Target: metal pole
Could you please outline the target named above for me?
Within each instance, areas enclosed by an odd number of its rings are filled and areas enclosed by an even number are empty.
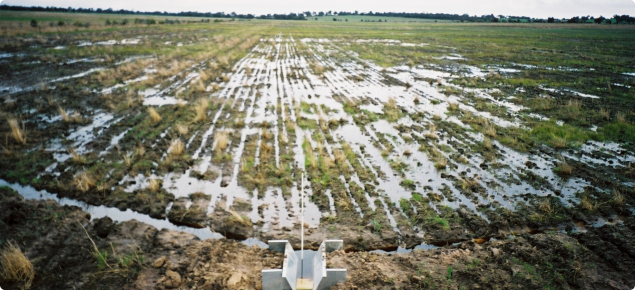
[[[304,254],[304,173],[302,173],[301,190],[301,202],[300,207],[301,205],[301,264],[301,278],[303,278],[304,273],[303,268],[304,264],[303,260]]]
[[[302,178],[301,187],[302,185],[301,192],[301,258],[303,261],[303,254],[304,254],[303,250],[304,242],[304,173],[302,173]]]

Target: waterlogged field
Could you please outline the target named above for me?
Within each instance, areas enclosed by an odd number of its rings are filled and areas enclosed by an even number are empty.
[[[25,19],[41,17],[40,23],[55,22],[40,29],[28,27],[28,20],[4,14],[0,20],[0,79],[2,147],[0,181],[29,199],[62,197],[61,204],[82,206],[96,218],[106,217],[122,222],[135,219],[154,226],[188,232],[202,239],[226,237],[252,245],[275,239],[287,239],[297,246],[300,235],[300,186],[305,175],[307,246],[315,249],[323,239],[343,239],[346,250],[361,256],[333,257],[340,266],[349,268],[352,285],[396,285],[407,288],[446,285],[525,285],[560,288],[595,285],[596,277],[609,277],[618,290],[634,282],[622,266],[635,264],[632,248],[635,196],[635,73],[634,28],[629,26],[468,24],[419,22],[385,23],[306,21],[230,21],[191,23],[146,25],[135,24],[104,26],[100,17],[87,27],[58,25],[54,14],[23,13]],[[486,281],[467,275],[453,282],[452,269],[469,274],[486,255],[495,269]],[[364,266],[371,250],[409,253],[408,263],[390,257],[383,266]],[[420,248],[444,254],[447,248],[464,248],[446,254],[437,268],[423,266]],[[394,277],[369,269],[401,266]],[[542,250],[534,258],[517,254],[537,246]],[[596,269],[591,264],[605,262],[619,256],[617,264]],[[505,264],[498,248],[510,249],[512,261]],[[58,14],[61,19],[76,17],[71,14]],[[564,253],[547,252],[564,247]]]

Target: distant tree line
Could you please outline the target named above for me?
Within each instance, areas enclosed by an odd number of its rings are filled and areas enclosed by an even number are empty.
[[[397,12],[373,12],[371,11],[367,13],[352,12],[347,12],[343,11],[336,14],[340,16],[355,15],[369,16],[390,17],[416,18],[421,19],[448,20],[453,20],[467,22],[465,21],[474,22],[491,22],[495,18],[494,15],[472,16],[465,14],[460,15],[458,14],[434,13],[419,13]]]
[[[263,15],[256,17],[259,19],[269,19],[288,20],[307,20],[303,13],[298,14],[294,13],[290,13],[288,14],[271,14]]]
[[[218,12],[181,12],[176,13],[155,11],[156,12],[147,12],[127,10],[122,9],[118,10],[108,9],[77,8],[43,7],[30,7],[18,6],[0,5],[0,10],[17,11],[29,11],[52,12],[88,13],[115,14],[128,14],[143,15],[166,16],[193,17],[233,18],[244,19],[253,19],[257,18],[264,19],[299,20],[306,20],[303,14],[290,13],[286,14],[263,15],[258,17],[252,14],[238,14],[234,12],[230,13]]]
[[[301,20],[307,20],[308,17],[327,16],[345,16],[354,15],[388,17],[396,17],[439,20],[444,20],[464,22],[510,22],[527,23],[531,22],[562,23],[635,24],[635,18],[628,15],[615,15],[610,20],[602,16],[596,18],[589,16],[578,16],[567,19],[558,19],[551,17],[547,19],[535,18],[524,16],[484,15],[480,16],[464,14],[428,13],[388,12],[348,12],[324,11],[316,12],[306,11],[302,13],[276,14],[269,14],[257,16],[250,14],[242,14],[218,12],[214,13],[210,12],[180,12],[176,13],[155,11],[156,12],[145,12],[120,9],[120,10],[107,9],[44,7],[31,7],[0,5],[0,10],[21,11],[69,12],[74,13],[130,14],[164,16],[200,17],[254,19]]]

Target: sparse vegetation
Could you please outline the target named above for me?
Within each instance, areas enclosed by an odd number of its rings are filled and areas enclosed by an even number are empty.
[[[22,144],[26,144],[26,136],[24,132],[24,129],[20,128],[20,126],[17,120],[18,119],[8,119],[8,123],[10,127],[11,131],[11,135],[15,141]]]
[[[175,129],[179,134],[180,136],[184,136],[188,134],[189,130],[188,125],[182,123],[178,123],[175,125]]]
[[[174,139],[171,143],[169,150],[169,156],[172,158],[177,159],[181,157],[184,152],[185,148],[184,144],[183,143],[180,139]]]
[[[229,134],[225,131],[220,131],[222,132],[217,132],[214,139],[215,145],[215,151],[218,155],[219,154],[225,150],[229,144]]]
[[[1,276],[5,279],[11,281],[18,281],[23,283],[23,289],[29,289],[35,276],[35,271],[31,262],[14,242],[7,242],[0,251],[0,258]]]
[[[209,106],[209,101],[205,98],[201,98],[195,103],[193,108],[194,114],[193,121],[191,122],[196,123],[207,120],[207,110]]]
[[[156,123],[157,122],[161,121],[162,118],[161,117],[157,111],[152,107],[148,107],[147,111],[152,121]]]
[[[230,238],[287,239],[297,242],[298,198],[303,174],[311,223],[305,237],[313,248],[317,237],[351,240],[345,246],[370,263],[386,262],[373,253],[367,257],[362,251],[436,245],[445,266],[409,274],[422,263],[437,264],[421,250],[389,261],[406,267],[395,267],[395,276],[369,275],[367,282],[358,284],[360,273],[350,272],[351,283],[361,288],[425,289],[522,285],[531,288],[594,288],[580,282],[588,277],[607,280],[589,262],[602,263],[602,244],[629,239],[633,198],[631,186],[635,138],[632,64],[628,52],[635,42],[629,25],[526,24],[476,23],[480,18],[448,24],[410,17],[376,16],[371,14],[312,16],[306,21],[292,22],[213,15],[215,19],[148,15],[123,24],[129,13],[21,13],[0,21],[2,58],[10,85],[0,103],[2,130],[0,178],[12,187],[50,191],[68,199],[130,211],[136,216],[164,219],[184,227],[207,228],[228,238],[222,241],[184,241],[174,254],[159,249],[169,262],[143,270],[142,251],[121,250],[115,240],[126,235],[127,225],[119,222],[105,239],[108,221],[84,219],[88,237],[100,234],[90,255],[84,254],[96,272],[77,276],[85,280],[51,287],[118,285],[124,287],[152,280],[152,288],[180,288],[213,283],[230,288],[226,273],[236,273],[236,288],[258,288],[257,278],[243,271],[227,270],[202,258],[238,249]],[[22,200],[2,202],[9,218],[0,215],[9,239],[0,234],[0,245],[14,238],[30,256],[41,251],[43,232],[68,229],[45,205],[32,212],[16,206]],[[60,257],[49,265],[44,253],[34,260],[35,269],[58,265],[73,267]],[[612,282],[626,284],[624,267],[613,267]],[[173,264],[184,255],[203,259],[191,267]],[[199,274],[214,269],[215,281],[201,282]],[[33,232],[16,237],[14,223]],[[596,220],[613,228],[591,229]],[[558,253],[559,259],[545,258],[544,253]],[[205,237],[207,229],[191,232]],[[233,248],[220,248],[220,243],[231,243]],[[618,240],[607,232],[624,234]],[[508,239],[510,233],[524,238]]]
[[[555,167],[554,171],[563,175],[571,175],[573,171],[573,167],[567,163],[566,159],[564,157],[560,157],[560,162],[558,162],[556,167]]]
[[[95,186],[95,180],[91,173],[86,171],[82,171],[75,174],[74,179],[74,184],[77,189],[83,192],[87,191],[91,188]]]

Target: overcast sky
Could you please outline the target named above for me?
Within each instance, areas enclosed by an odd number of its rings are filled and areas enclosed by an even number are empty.
[[[235,12],[241,14],[249,13],[258,15],[265,14],[311,11],[352,11],[357,10],[361,12],[373,11],[378,12],[421,12],[481,15],[485,14],[525,16],[545,18],[551,16],[559,18],[566,17],[591,15],[608,17],[617,14],[624,14],[635,15],[635,0],[488,0],[484,1],[470,0],[300,0],[180,0],[89,0],[0,0],[1,4],[27,6],[47,6],[85,8],[107,8],[146,11],[164,11],[173,12],[188,11],[211,12]]]

